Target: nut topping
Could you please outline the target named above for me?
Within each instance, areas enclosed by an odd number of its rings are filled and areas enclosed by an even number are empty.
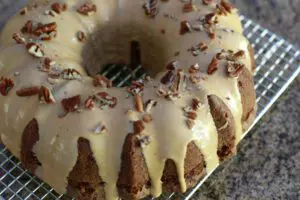
[[[211,74],[215,73],[218,68],[218,64],[219,66],[217,58],[214,56],[212,59],[211,63],[208,65],[208,70],[207,71],[208,75],[213,75]]]
[[[189,119],[194,120],[197,118],[197,113],[193,111],[188,111],[190,112],[185,112],[185,116]]]
[[[151,141],[151,137],[147,135],[137,135],[137,138],[141,147],[144,148],[148,145],[149,145]]]
[[[44,86],[41,86],[39,93],[39,99],[41,103],[45,103],[48,104],[54,103],[56,102],[51,91],[48,87]]]
[[[245,58],[245,51],[244,50],[241,50],[237,51],[237,52],[233,54],[233,59],[235,60],[239,60]]]
[[[180,35],[183,35],[189,32],[191,32],[192,28],[189,22],[187,21],[182,21],[180,27]]]
[[[33,22],[30,20],[28,20],[23,27],[22,26],[21,32],[25,34],[26,33],[31,34],[33,31]]]
[[[195,98],[193,98],[192,101],[192,109],[196,111],[202,107],[203,105],[203,104],[199,99]]]
[[[18,44],[25,44],[26,41],[25,38],[20,36],[20,34],[16,33],[15,32],[12,36],[12,37],[16,42]]]
[[[84,3],[84,4],[80,6],[77,10],[77,12],[83,15],[90,16],[96,12],[97,10],[97,8],[95,4],[91,3]]]
[[[143,8],[145,12],[146,16],[148,16],[150,18],[155,18],[159,11],[157,7],[158,1],[159,0],[147,0],[147,1],[143,6]]]
[[[134,134],[138,134],[142,133],[145,128],[144,124],[142,120],[137,120],[139,121],[135,121],[133,122]]]
[[[114,108],[117,104],[117,98],[115,97],[109,96],[109,94],[105,92],[101,92],[97,93],[94,97],[94,101],[95,99],[97,104],[98,104],[99,108],[103,109],[107,106],[111,107],[109,108]]]
[[[160,97],[165,97],[167,94],[167,92],[161,88],[159,88],[158,90],[157,88],[156,94]]]
[[[106,126],[102,123],[101,122],[98,124],[97,125],[93,131],[93,133],[98,134],[103,134],[107,132],[107,130]]]
[[[53,66],[56,64],[55,61],[51,60],[50,58],[46,57],[45,59],[44,57],[44,61],[42,65],[42,67],[41,65],[39,69],[43,72],[49,72],[52,65]]]
[[[78,31],[76,35],[78,40],[78,41],[83,42],[86,40],[86,36],[84,32],[82,31]]]
[[[63,99],[61,102],[65,112],[67,113],[71,112],[75,112],[78,111],[81,102],[80,95],[78,95],[68,98]]]
[[[35,86],[33,87],[23,88],[16,91],[17,96],[21,97],[25,97],[32,96],[39,94],[40,90],[40,87],[35,87]]]
[[[178,62],[179,61],[173,61],[169,62],[166,66],[166,69],[169,70],[173,70],[177,69],[179,65]]]
[[[189,69],[189,73],[193,74],[199,72],[200,68],[199,64],[197,63],[195,64],[193,64]]]
[[[202,2],[204,5],[208,5],[212,4],[212,0],[202,0]]]
[[[81,76],[80,71],[79,73],[76,69],[70,68],[63,70],[62,73],[62,78],[66,80],[81,80],[82,77]]]
[[[145,111],[146,113],[150,113],[152,108],[156,106],[157,105],[157,101],[152,99],[149,99],[145,104]]]
[[[8,78],[1,77],[0,80],[0,92],[3,96],[7,96],[10,90],[14,87],[14,83],[12,79]]]
[[[191,12],[195,10],[196,10],[195,7],[192,2],[190,2],[185,4],[184,4],[183,8],[183,12]]]
[[[195,125],[195,124],[194,120],[188,119],[186,121],[187,127],[191,130]]]
[[[112,81],[110,80],[106,77],[102,75],[96,75],[95,77],[94,75],[93,81],[93,85],[96,87],[108,88],[112,87]]]
[[[226,66],[227,72],[229,76],[229,77],[233,78],[240,77],[238,76],[242,73],[244,66],[244,64],[235,62],[228,61],[227,65]]]
[[[223,6],[228,13],[231,13],[232,7],[232,6],[229,2],[225,0],[221,0],[220,4]]]
[[[204,51],[208,49],[208,48],[207,44],[206,44],[202,42],[200,42],[199,45],[199,49],[200,51]]]
[[[51,5],[51,9],[54,11],[58,14],[59,14],[67,9],[67,4],[63,3],[54,3]]]
[[[30,44],[29,42],[26,46],[27,51],[28,49],[29,54],[33,55],[35,57],[40,58],[44,57],[44,52],[40,46],[39,44],[32,42]]]
[[[90,110],[94,109],[95,107],[95,103],[94,98],[95,97],[92,96],[88,97],[89,98],[86,100],[84,105],[86,106],[84,107]]]
[[[132,82],[131,86],[127,88],[127,91],[131,94],[133,95],[140,94],[143,92],[144,88],[144,82],[141,80],[137,81],[132,81]]]
[[[173,71],[169,70],[161,79],[161,83],[165,85],[169,85],[170,84],[174,81],[175,77],[175,73]]]

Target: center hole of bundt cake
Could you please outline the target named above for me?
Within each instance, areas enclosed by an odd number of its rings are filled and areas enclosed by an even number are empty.
[[[95,49],[91,53],[89,49],[84,53],[95,55],[95,58],[88,58],[91,56],[85,56],[84,67],[85,65],[87,71],[90,76],[94,76],[96,74],[101,74],[112,80],[114,87],[122,87],[130,85],[133,80],[136,80],[144,76],[146,73],[144,69],[141,65],[141,56],[140,41],[134,40],[128,43],[128,54],[129,54],[127,59],[122,58],[121,54],[119,55],[118,49],[112,49],[108,48],[108,50],[104,50],[99,52]],[[103,62],[98,53],[102,54],[105,56],[116,56],[116,58],[107,58],[109,59],[103,58],[109,62]],[[93,60],[96,58],[97,61]]]

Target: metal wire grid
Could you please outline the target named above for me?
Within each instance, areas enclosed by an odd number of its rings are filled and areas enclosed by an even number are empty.
[[[258,113],[254,124],[256,124],[269,109],[272,105],[287,88],[300,72],[300,52],[292,45],[281,38],[252,21],[242,16],[242,20],[246,37],[250,40],[256,52],[255,57],[257,64],[257,70],[254,77],[257,94]],[[62,199],[60,200],[71,199],[65,196],[57,194],[51,187],[23,169],[19,160],[12,156],[8,149],[0,144],[0,196],[6,200],[43,200]],[[145,74],[141,66],[137,67],[132,73],[125,66],[111,65],[105,70],[103,74],[110,78],[116,86],[120,87],[130,84],[132,80]],[[198,184],[183,195],[174,193],[170,194],[164,194],[158,199],[182,199],[189,200],[210,174],[205,177]]]

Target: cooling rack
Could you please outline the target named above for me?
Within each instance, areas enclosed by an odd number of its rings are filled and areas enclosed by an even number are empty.
[[[257,70],[254,78],[257,95],[258,113],[253,126],[257,123],[270,108],[279,97],[287,88],[300,72],[300,51],[291,44],[275,34],[265,29],[251,20],[241,15],[241,18],[244,28],[245,35],[250,41],[256,52],[255,57],[257,64]],[[9,151],[6,147],[0,144],[0,199],[9,200],[64,200],[71,199],[65,196],[57,194],[52,188],[22,168],[21,163]],[[143,76],[145,73],[141,66],[137,67],[132,73],[126,66],[111,65],[102,73],[113,81],[114,85],[120,87],[129,85],[133,79]],[[170,194],[163,194],[159,199],[169,200],[170,199],[182,199],[189,200],[210,174],[205,177],[198,184],[183,195],[174,193]],[[15,1],[7,0],[2,0],[6,6],[1,8],[0,21],[0,29],[2,23],[7,19],[8,15],[3,15],[3,11],[5,11],[12,2],[21,2],[22,0]]]

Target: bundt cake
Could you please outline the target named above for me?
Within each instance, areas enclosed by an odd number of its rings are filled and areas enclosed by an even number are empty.
[[[7,22],[0,39],[0,126],[1,140],[13,154],[20,159],[25,168],[42,179],[60,193],[66,193],[80,200],[119,199],[139,199],[147,196],[158,197],[163,192],[183,192],[192,187],[206,174],[216,167],[219,163],[233,155],[245,129],[252,123],[255,115],[255,93],[252,76],[255,66],[253,51],[248,41],[243,35],[237,9],[224,0],[31,0],[28,5]],[[140,45],[140,62],[149,75],[134,81],[128,88],[115,88],[109,79],[99,74],[104,65],[110,63],[121,63],[130,65],[137,50],[132,47]]]

